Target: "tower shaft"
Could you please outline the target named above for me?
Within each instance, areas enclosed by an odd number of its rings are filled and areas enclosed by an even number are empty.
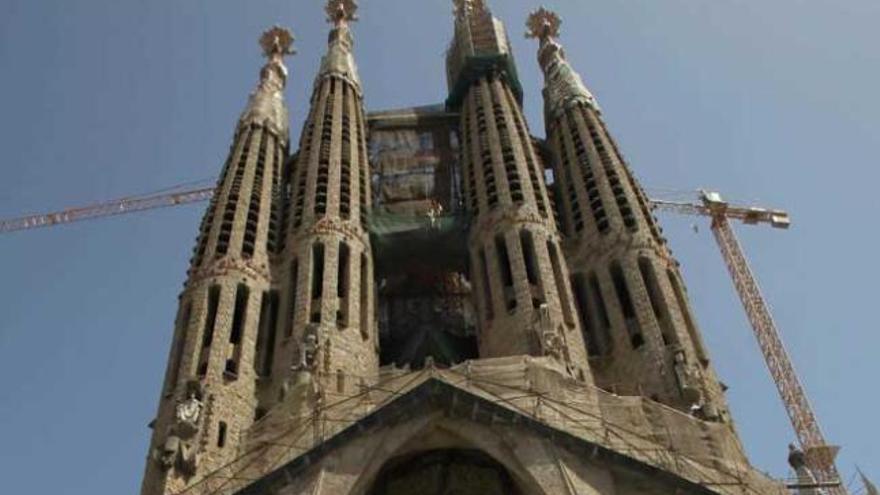
[[[287,216],[291,224],[281,265],[285,280],[281,281],[283,313],[282,335],[273,372],[273,396],[283,398],[291,380],[300,381],[305,374],[319,382],[322,393],[345,394],[357,389],[359,382],[373,382],[378,372],[377,338],[373,316],[374,300],[373,265],[366,220],[371,201],[369,188],[370,172],[367,156],[365,115],[359,78],[352,54],[353,39],[348,24],[354,14],[351,4],[331,1],[327,11],[334,26],[330,34],[328,50],[315,81],[309,116],[303,127],[298,153],[291,176],[292,195]]]
[[[456,34],[449,52],[447,67],[451,89],[450,102],[461,102],[462,163],[466,202],[473,219],[469,236],[471,270],[480,317],[479,347],[481,357],[524,355],[555,357],[581,380],[589,380],[589,371],[581,333],[568,284],[568,271],[561,251],[543,175],[543,168],[531,138],[514,89],[518,86],[506,36],[501,25],[481,3],[465,3],[457,10]]]
[[[558,206],[567,243],[566,256],[573,273],[573,287],[597,384],[625,395],[644,395],[686,411],[694,410],[705,418],[722,420],[727,417],[727,408],[689,305],[681,276],[649,207],[646,195],[624,160],[606,127],[595,99],[569,64],[556,38],[560,21],[552,12],[540,8],[529,20],[530,35],[540,39],[539,62],[545,75],[544,97],[546,130],[554,161],[554,174],[557,180]]]

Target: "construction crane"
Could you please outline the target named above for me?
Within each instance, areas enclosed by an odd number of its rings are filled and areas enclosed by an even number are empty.
[[[712,221],[711,228],[755,334],[769,370],[779,392],[811,471],[817,479],[817,486],[826,487],[828,495],[847,495],[846,489],[841,482],[834,462],[839,448],[826,443],[818,422],[785,348],[771,314],[730,223],[731,218],[747,224],[768,224],[775,228],[787,229],[790,225],[790,217],[786,212],[753,207],[741,207],[728,204],[718,193],[701,191],[699,203],[650,200],[656,210],[709,217]],[[88,206],[0,221],[0,233],[45,227],[86,220],[208,200],[213,197],[214,188],[183,189],[179,186],[168,191],[108,201]]]
[[[151,194],[122,198],[82,207],[72,208],[45,214],[37,214],[4,220],[0,220],[0,233],[5,233],[22,230],[40,228],[116,215],[124,214],[153,209],[180,205],[209,200],[213,197],[214,187]]]
[[[834,462],[839,448],[826,443],[817,419],[787,352],[759,286],[730,223],[730,219],[739,220],[746,224],[768,224],[773,228],[787,229],[790,225],[790,218],[787,212],[754,207],[741,207],[730,205],[717,192],[700,191],[700,203],[692,203],[652,200],[653,206],[658,210],[711,217],[711,229],[745,310],[802,449],[813,474],[830,495],[846,495],[846,489],[841,482]]]

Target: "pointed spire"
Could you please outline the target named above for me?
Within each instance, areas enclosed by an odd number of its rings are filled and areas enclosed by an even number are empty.
[[[359,20],[356,14],[358,7],[357,0],[328,0],[325,9],[327,20],[333,27],[328,38],[328,52],[323,58],[317,79],[331,75],[335,75],[351,81],[355,86],[360,87],[360,82],[357,69],[352,52],[354,42],[349,23]]]
[[[584,102],[593,107],[596,111],[600,111],[594,97],[584,84],[580,76],[570,65],[566,59],[564,50],[557,40],[562,22],[558,14],[542,6],[531,13],[526,23],[527,28],[526,37],[539,39],[540,45],[538,53],[538,61],[545,75],[545,109],[548,118],[555,118],[570,105],[577,102]]]
[[[251,94],[247,105],[239,120],[239,127],[253,123],[268,126],[283,140],[288,140],[288,112],[284,102],[283,93],[288,75],[288,70],[284,63],[284,56],[296,54],[292,47],[294,40],[292,33],[287,29],[277,26],[273,26],[261,35],[259,42],[267,61],[260,71],[260,80],[257,87]]]

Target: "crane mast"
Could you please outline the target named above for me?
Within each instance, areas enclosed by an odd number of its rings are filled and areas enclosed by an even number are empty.
[[[789,228],[790,222],[788,214],[782,211],[730,206],[718,193],[701,192],[702,204],[669,202],[657,200],[653,201],[654,206],[663,210],[710,217],[712,231],[752,327],[769,370],[777,388],[812,473],[821,482],[828,483],[827,494],[832,495],[843,495],[847,493],[840,481],[834,462],[838,448],[827,444],[821,431],[818,421],[783,343],[765,299],[730,223],[731,218],[738,219],[748,224],[766,223],[776,228]]]

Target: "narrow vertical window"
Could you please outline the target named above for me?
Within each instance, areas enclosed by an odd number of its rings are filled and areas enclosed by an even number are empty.
[[[557,246],[549,240],[546,247],[547,247],[554,275],[554,279],[562,308],[563,317],[565,324],[571,327],[575,325],[575,320],[572,311],[572,305],[567,288],[566,282]]]
[[[266,326],[267,328],[267,335],[264,356],[262,362],[262,376],[270,376],[273,365],[275,348],[279,307],[279,297],[278,292],[273,290],[268,292],[269,300],[268,317]]]
[[[341,394],[345,392],[345,375],[342,369],[337,369],[337,392]]]
[[[682,286],[679,282],[677,277],[672,270],[668,269],[667,274],[678,304],[681,313],[686,325],[688,333],[690,337],[698,358],[704,366],[708,364],[709,360],[702,338],[697,329],[688,305],[687,299]]]
[[[207,372],[210,349],[213,340],[214,330],[221,290],[219,286],[215,285],[210,287],[208,294],[208,304],[205,325],[203,330],[202,347],[200,354],[198,372],[198,376],[205,376]]]
[[[260,377],[265,376],[264,371],[264,363],[267,350],[268,330],[269,332],[268,324],[270,304],[270,293],[264,290],[261,297],[256,346],[255,352],[255,356],[253,364],[255,373]]]
[[[615,289],[625,321],[631,344],[634,349],[640,348],[644,343],[644,338],[638,320],[636,311],[631,294],[626,282],[623,270],[619,262],[614,262],[611,267],[611,275]]]
[[[495,244],[499,263],[499,267],[501,271],[504,286],[509,287],[513,287],[513,278],[506,242],[503,235],[499,235],[495,237]]]
[[[530,285],[538,285],[539,278],[538,273],[539,271],[537,261],[537,257],[532,233],[526,230],[521,230],[520,235],[521,246],[523,254],[527,278]]]
[[[590,275],[589,280],[590,293],[591,293],[595,302],[595,306],[597,310],[599,321],[603,334],[604,342],[608,342],[609,347],[610,349],[611,343],[610,333],[611,327],[610,320],[606,303],[596,274],[595,273]]]
[[[286,328],[285,333],[286,337],[292,336],[295,324],[296,314],[298,279],[298,260],[294,259],[291,263],[289,283],[288,291],[287,310]]]
[[[493,302],[490,277],[488,265],[488,259],[484,249],[480,249],[479,260],[481,267],[482,282],[485,304],[486,319],[490,321],[493,319],[494,315],[493,306]]]
[[[350,249],[346,243],[340,242],[339,247],[337,273],[337,296],[338,300],[337,321],[337,326],[344,327],[348,325],[349,306],[350,263]]]
[[[243,284],[238,284],[236,291],[235,302],[233,314],[232,325],[229,336],[229,342],[231,349],[231,356],[226,360],[225,371],[230,376],[234,377],[238,375],[241,352],[241,345],[242,336],[246,322],[247,307],[250,291],[248,287]]]
[[[227,428],[227,424],[221,420],[218,425],[217,447],[222,448],[226,445]]]
[[[665,345],[669,345],[675,343],[675,335],[668,309],[663,298],[651,260],[645,257],[640,257],[638,261],[639,270],[646,288],[650,302],[662,336]]]
[[[322,318],[321,300],[323,296],[324,260],[324,246],[320,243],[315,243],[312,249],[312,264],[311,297],[312,302],[311,315],[311,321],[314,323],[320,323]]]
[[[583,330],[585,342],[589,356],[593,357],[602,355],[602,345],[599,340],[597,329],[592,319],[593,315],[590,307],[589,296],[585,274],[576,274],[572,279],[572,287]]]
[[[247,214],[242,246],[242,256],[246,258],[251,258],[254,254],[258,228],[263,188],[263,181],[265,170],[267,149],[268,133],[264,130],[262,130],[257,156],[257,161],[253,179],[251,185],[251,195]]]
[[[513,275],[506,243],[504,236],[500,234],[495,237],[495,244],[499,268],[501,272],[507,309],[509,311],[513,311],[517,305],[516,295],[513,289]]]
[[[233,316],[232,328],[230,333],[229,342],[232,344],[240,344],[245,322],[248,301],[250,290],[245,284],[238,284],[236,293],[236,297]]]
[[[364,340],[368,340],[370,336],[370,314],[371,308],[369,303],[370,299],[369,294],[370,294],[371,280],[369,269],[368,259],[365,253],[362,253],[360,257],[360,306],[361,322],[360,320],[361,333]]]

